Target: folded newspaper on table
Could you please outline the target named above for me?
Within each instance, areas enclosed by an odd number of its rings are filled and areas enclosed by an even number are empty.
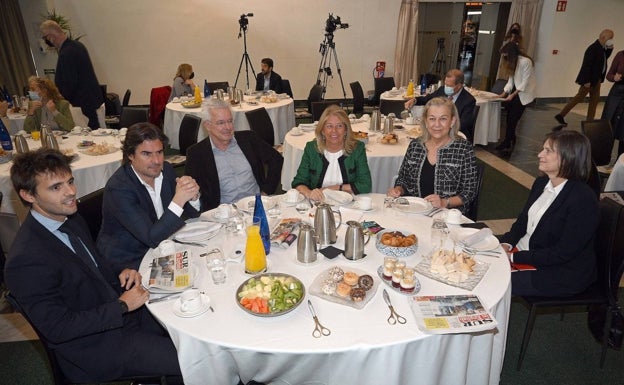
[[[156,288],[172,292],[183,291],[192,285],[190,267],[190,250],[183,250],[167,256],[154,258],[151,269],[149,283],[149,288]]]
[[[485,308],[477,296],[473,295],[450,295],[448,296],[415,296],[408,299],[411,308],[416,319],[417,325],[420,331],[427,334],[447,334],[477,332],[492,329],[497,326],[497,322],[493,317]]]
[[[298,226],[301,220],[297,218],[283,218],[279,223],[273,230],[270,238],[272,246],[280,247],[286,249],[296,240],[297,236],[294,232]]]

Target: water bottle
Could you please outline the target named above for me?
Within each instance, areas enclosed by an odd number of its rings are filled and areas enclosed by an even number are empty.
[[[1,119],[0,120],[0,144],[3,150],[8,151],[12,151],[13,147],[10,135],[7,129]]]
[[[271,244],[270,239],[270,231],[266,214],[261,198],[261,194],[256,194],[255,199],[255,203],[253,217],[260,219],[260,234],[266,255],[270,254],[270,248]]]
[[[205,78],[204,85],[204,98],[208,98],[211,94],[211,92],[210,88],[206,79]]]
[[[423,74],[421,78],[420,87],[420,92],[421,96],[425,95],[427,91],[427,80],[425,75]]]

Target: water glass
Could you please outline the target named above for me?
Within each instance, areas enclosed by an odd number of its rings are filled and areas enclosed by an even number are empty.
[[[213,283],[216,285],[224,284],[226,280],[226,261],[223,252],[219,249],[212,249],[206,256],[206,262],[212,278]]]
[[[444,248],[448,238],[450,232],[446,223],[446,219],[445,215],[438,215],[433,217],[433,222],[431,228],[431,239],[432,251],[440,248]]]
[[[238,233],[242,231],[244,227],[243,219],[237,216],[231,216],[233,217],[229,218],[226,224],[226,229],[228,233]]]

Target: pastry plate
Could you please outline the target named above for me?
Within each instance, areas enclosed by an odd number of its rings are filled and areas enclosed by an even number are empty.
[[[183,242],[199,242],[208,240],[212,238],[218,234],[223,225],[219,223],[201,222],[191,222],[193,223],[188,223],[183,227],[174,235],[173,239]]]
[[[5,150],[5,155],[0,156],[0,164],[10,162],[12,158],[12,153],[10,152],[6,152]]]
[[[476,264],[473,267],[473,272],[469,275],[468,279],[462,282],[456,282],[450,281],[446,278],[430,271],[432,258],[430,255],[424,257],[420,263],[415,267],[415,271],[420,274],[437,281],[452,286],[471,291],[477,286],[489,269],[489,263],[481,261],[475,259]]]
[[[377,270],[378,277],[379,277],[381,281],[385,283],[389,288],[398,293],[407,296],[412,296],[418,294],[421,288],[421,286],[420,282],[417,277],[414,277],[415,282],[415,286],[413,291],[411,292],[407,292],[403,291],[399,288],[392,286],[392,281],[389,281],[384,278],[383,273],[384,266],[379,266]]]
[[[263,317],[275,317],[283,315],[288,313],[292,311],[298,307],[302,303],[305,296],[305,287],[301,281],[297,278],[289,274],[281,273],[264,273],[262,274],[254,275],[254,276],[246,280],[240,285],[236,291],[235,296],[235,300],[239,307],[243,310],[249,314],[256,316]],[[296,282],[300,284],[303,291],[301,297],[297,303],[290,308],[285,310],[272,313],[258,313],[244,307],[240,302],[239,294],[243,289],[244,286],[252,279],[260,279],[265,276],[275,278],[279,277],[290,278]]]
[[[348,266],[332,266],[319,274],[314,280],[309,289],[310,294],[335,303],[352,307],[358,309],[362,309],[374,296],[379,285],[379,279],[375,278],[373,274],[369,274],[368,272]],[[323,290],[323,285],[329,278],[329,271],[334,267],[339,267],[345,272],[353,272],[359,276],[366,275],[370,275],[373,279],[373,284],[372,288],[366,291],[366,295],[362,301],[356,302],[351,299],[350,296],[342,297],[336,293],[332,294],[326,294]]]
[[[416,214],[424,213],[430,211],[432,207],[431,203],[419,197],[400,197],[395,200],[392,206],[397,210],[407,213],[418,213]],[[401,201],[406,202],[406,204],[400,203]]]
[[[181,310],[181,298],[176,299],[173,305],[173,310],[174,314],[180,317],[187,318],[195,317],[200,315],[206,312],[210,309],[210,297],[205,294],[200,294],[202,304],[200,308],[195,311],[191,312],[185,312]]]
[[[393,257],[407,257],[415,254],[418,248],[418,240],[417,238],[416,243],[410,246],[392,246],[386,245],[381,242],[381,239],[384,234],[388,232],[398,231],[407,236],[411,234],[410,232],[405,230],[390,229],[386,229],[377,233],[376,238],[376,247],[382,254]]]

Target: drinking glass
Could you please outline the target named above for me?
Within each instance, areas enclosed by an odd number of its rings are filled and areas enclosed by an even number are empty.
[[[247,227],[247,238],[245,252],[245,272],[249,274],[256,274],[264,272],[267,268],[266,255],[260,232],[260,217],[254,217],[249,219]]]
[[[438,215],[434,216],[431,228],[431,241],[432,251],[440,248],[444,248],[450,232],[446,223],[446,218],[445,213],[441,213]]]
[[[206,262],[211,274],[212,279],[214,284],[219,285],[225,283],[226,279],[226,261],[223,253],[221,249],[215,248],[209,252],[206,256]]]

